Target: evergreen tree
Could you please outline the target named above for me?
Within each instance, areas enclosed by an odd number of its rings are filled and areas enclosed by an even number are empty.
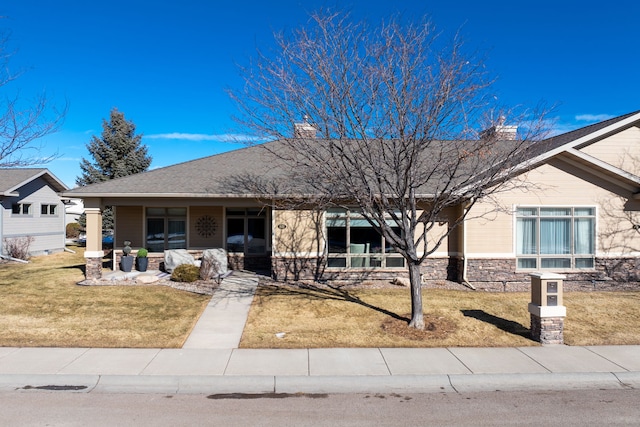
[[[141,144],[142,135],[135,135],[135,124],[131,121],[126,120],[123,113],[114,108],[110,113],[110,121],[103,120],[101,137],[92,136],[91,141],[87,144],[87,148],[94,161],[83,158],[80,165],[82,175],[76,179],[76,185],[83,186],[105,181],[145,171],[149,168],[152,158],[148,154],[147,146]],[[103,229],[113,229],[113,216],[111,208],[107,206],[103,213]],[[78,222],[85,227],[84,213]]]
[[[123,113],[114,108],[111,112],[109,121],[103,119],[103,129],[101,137],[93,136],[87,148],[93,158],[93,162],[83,158],[81,164],[82,176],[76,179],[76,184],[82,186],[146,171],[150,165],[152,158],[148,154],[147,146],[141,145],[142,135],[135,135],[135,123],[126,120]]]

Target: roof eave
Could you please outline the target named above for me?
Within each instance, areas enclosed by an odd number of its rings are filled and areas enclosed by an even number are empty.
[[[572,156],[590,164],[597,168],[601,169],[610,173],[621,179],[629,182],[638,186],[640,186],[640,177],[596,158],[574,148],[571,148],[566,150],[564,154]]]
[[[265,198],[286,197],[284,196],[269,195],[259,194],[248,194],[226,193],[105,193],[101,192],[97,193],[83,193],[65,192],[60,194],[63,197],[83,199],[86,198],[213,198],[236,198],[240,199],[251,198]],[[285,196],[289,198],[293,196]]]
[[[574,149],[577,147],[587,143],[594,139],[600,138],[631,125],[640,120],[640,112],[596,131],[583,136],[560,146],[546,152],[538,156],[523,162],[527,167],[545,162],[548,159],[570,149]]]

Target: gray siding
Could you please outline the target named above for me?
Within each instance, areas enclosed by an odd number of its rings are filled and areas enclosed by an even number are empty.
[[[2,240],[2,250],[4,254],[4,239],[17,238],[29,236],[35,238],[29,249],[33,255],[62,251],[65,246],[65,226],[64,222],[65,216],[64,206],[54,190],[40,177],[17,189],[19,197],[8,197],[2,200],[1,208],[2,210],[0,230],[0,236]],[[29,215],[18,215],[12,214],[12,207],[14,203],[31,204],[31,210]],[[56,215],[41,215],[41,208],[42,204],[51,205],[56,205]]]

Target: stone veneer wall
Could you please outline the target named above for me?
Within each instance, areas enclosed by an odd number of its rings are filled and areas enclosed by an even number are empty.
[[[407,269],[373,269],[364,271],[331,269],[326,270],[322,261],[318,267],[319,258],[297,258],[271,257],[271,273],[273,278],[280,281],[295,280],[386,280],[390,281],[398,277],[408,277]],[[595,271],[560,273],[567,277],[564,282],[564,290],[616,289],[617,283],[631,283],[640,282],[640,258],[597,258]],[[529,291],[531,280],[528,272],[515,272],[515,258],[504,259],[469,259],[467,267],[467,280],[479,289],[490,291]],[[449,258],[428,258],[421,267],[424,283],[436,283],[446,281],[462,283],[463,260],[456,257]],[[235,270],[250,269],[268,269],[268,257],[245,257],[241,255],[229,254],[229,268]],[[102,259],[87,258],[87,277],[97,278],[102,276],[100,272]],[[161,270],[163,266],[164,256],[158,253],[149,253],[149,270]],[[119,268],[119,262],[123,252],[115,251],[115,269]],[[190,250],[196,259],[202,256],[202,250]]]
[[[85,277],[88,279],[98,279],[102,278],[102,257],[86,257],[85,260]]]
[[[564,317],[539,317],[531,313],[531,335],[532,339],[541,343],[542,344],[564,344],[563,337],[564,321]]]
[[[269,268],[269,257],[260,256],[254,257],[246,257],[241,254],[236,254],[230,253],[228,256],[228,268],[232,270],[241,270],[246,269],[250,271],[257,271],[267,269]],[[149,261],[148,270],[164,270],[164,253],[149,253],[148,256]],[[123,256],[121,249],[114,252],[115,260],[115,269],[119,269],[120,258]],[[201,259],[204,250],[189,250],[188,252],[196,259]],[[135,256],[134,252],[131,256]]]
[[[363,271],[331,269],[327,270],[317,266],[318,258],[299,259],[279,257],[272,257],[272,277],[278,281],[295,280],[312,280],[316,278],[323,280],[391,280],[397,277],[408,277],[407,269],[374,269]],[[596,262],[596,269],[588,271],[561,273],[567,277],[564,283],[564,290],[582,290],[615,289],[622,283],[632,284],[640,281],[640,258],[598,258]],[[468,259],[467,278],[470,283],[480,290],[493,291],[530,291],[530,272],[515,272],[515,258],[497,258],[495,259]],[[437,284],[447,281],[462,283],[463,262],[461,258],[452,257],[450,258],[428,258],[421,267],[423,282],[428,285]]]
[[[324,261],[317,258],[298,258],[272,257],[272,277],[276,280],[282,281],[291,280],[339,280],[343,281],[356,280],[392,280],[398,277],[408,277],[408,269],[386,269],[374,268],[367,270],[354,270],[328,269],[324,268]],[[447,280],[458,281],[461,269],[461,261],[456,258],[430,258],[425,261],[421,267],[423,278],[431,280]]]
[[[148,270],[163,270],[164,266],[164,253],[148,253]],[[114,269],[117,270],[120,268],[120,260],[123,254],[121,250],[114,251],[115,260]],[[193,255],[197,259],[202,256],[202,250],[189,250],[189,253]],[[130,254],[135,257],[135,253]],[[136,265],[134,261],[134,270]]]
[[[615,281],[638,282],[640,281],[640,258],[630,258],[600,258],[596,259],[596,269],[602,276],[607,277]]]
[[[590,270],[571,272],[557,271],[565,276],[564,285],[564,290],[609,289],[615,289],[617,283],[631,283],[640,281],[640,259],[632,258],[596,258],[596,270]],[[480,289],[492,291],[529,291],[531,279],[528,272],[515,272],[515,259],[468,259],[467,278],[472,284]]]

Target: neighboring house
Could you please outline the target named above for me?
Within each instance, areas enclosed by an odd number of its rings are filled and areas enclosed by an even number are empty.
[[[6,239],[25,238],[33,238],[30,248],[30,255],[47,254],[64,250],[65,246],[65,208],[59,194],[69,189],[48,170],[43,168],[19,168],[7,169],[1,168],[0,173],[0,242],[2,242],[1,254],[6,255],[4,243]]]
[[[284,167],[273,154],[283,147],[281,140],[267,143],[67,191],[64,196],[84,199],[87,216],[87,277],[100,277],[102,252],[99,240],[102,207],[112,205],[115,211],[115,249],[122,249],[124,239],[131,241],[133,247],[147,247],[157,267],[165,249],[186,248],[195,252],[214,247],[226,247],[232,267],[269,271],[277,278],[307,276],[316,268],[323,278],[341,278],[366,273],[368,277],[390,278],[406,273],[405,262],[354,209],[272,208],[262,197],[238,184],[242,174],[259,176],[264,183],[279,175]],[[551,138],[533,145],[522,173],[512,179],[524,179],[532,185],[526,190],[516,189],[499,195],[504,210],[496,211],[487,202],[474,205],[467,220],[453,231],[438,250],[422,266],[425,279],[447,279],[502,287],[505,282],[529,282],[529,273],[542,270],[566,274],[569,280],[587,281],[605,279],[637,280],[640,253],[622,249],[621,241],[640,243],[637,227],[623,228],[618,236],[602,240],[598,234],[616,221],[605,213],[604,204],[627,212],[640,211],[640,178],[637,171],[620,169],[621,157],[627,153],[640,156],[640,112],[635,112]],[[451,208],[450,218],[443,218],[433,233],[442,233],[465,207]]]
[[[84,207],[83,203],[81,199],[70,199],[65,202],[65,225],[71,223],[77,223],[79,218],[84,211]]]

